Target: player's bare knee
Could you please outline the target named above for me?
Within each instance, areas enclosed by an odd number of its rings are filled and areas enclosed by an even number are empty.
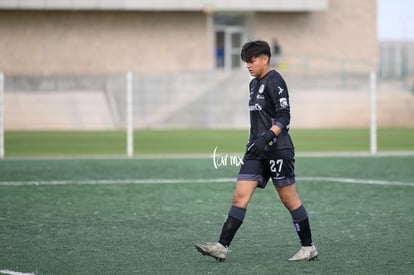
[[[247,205],[249,201],[249,197],[240,193],[235,192],[233,196],[232,205],[242,208],[247,208]]]
[[[301,203],[302,204],[300,200],[293,200],[289,198],[285,198],[287,199],[281,199],[282,202],[286,208],[290,211],[296,210],[296,209],[300,207]]]

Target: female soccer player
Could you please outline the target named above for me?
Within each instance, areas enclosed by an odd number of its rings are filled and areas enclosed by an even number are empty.
[[[294,147],[289,133],[290,115],[290,108],[288,91],[286,83],[280,74],[269,66],[271,52],[269,43],[258,40],[244,43],[241,53],[241,59],[245,62],[250,75],[254,77],[249,84],[250,135],[243,162],[238,175],[236,188],[233,195],[232,205],[224,222],[218,243],[195,244],[196,249],[201,253],[212,257],[222,262],[227,258],[228,248],[245,217],[247,207],[257,187],[264,189],[270,177],[282,202],[292,216],[293,224],[302,247],[295,255],[287,260],[292,261],[311,260],[317,257],[318,253],[312,241],[311,230],[307,212],[297,194],[296,189],[294,169]]]

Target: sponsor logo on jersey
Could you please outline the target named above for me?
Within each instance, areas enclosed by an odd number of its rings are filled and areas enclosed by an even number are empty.
[[[278,93],[279,95],[283,93],[282,92],[285,90],[279,86],[278,85],[279,92]]]
[[[257,94],[256,98],[259,99],[265,99],[264,95],[258,94]]]
[[[261,105],[256,103],[257,104],[251,105],[249,106],[249,110],[252,111],[261,111],[263,109],[263,105],[262,107]]]
[[[288,103],[287,98],[280,98],[280,106],[283,108],[287,108],[288,107]]]

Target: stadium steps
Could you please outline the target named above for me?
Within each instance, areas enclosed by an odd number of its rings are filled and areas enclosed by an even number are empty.
[[[43,130],[53,129],[54,130],[83,129],[98,130],[115,128],[115,123],[105,95],[102,91],[62,91],[58,92],[54,91],[32,92],[16,91],[5,93],[4,99],[5,103],[4,108],[4,121],[6,129]]]
[[[199,72],[190,74],[174,75],[136,76],[134,84],[134,128],[234,128],[247,129],[249,124],[247,103],[248,99],[248,84],[251,79],[245,69],[236,71]],[[43,92],[40,88],[30,91],[31,87],[16,87],[5,91],[5,129],[93,129],[124,129],[126,117],[125,77],[111,81],[97,81],[94,77],[84,89],[74,89],[76,85],[65,85],[60,91],[58,85]],[[306,78],[285,73],[290,94],[292,119],[292,127],[300,128],[357,127],[369,127],[370,115],[370,91],[368,77],[343,79],[333,78]],[[414,127],[414,95],[399,82],[382,82],[378,85],[377,112],[378,127]]]
[[[205,89],[203,93],[196,97],[183,108],[172,114],[166,119],[168,125],[173,125],[184,122],[191,127],[197,127],[230,128],[234,127],[236,128],[247,127],[248,119],[248,112],[247,103],[249,78],[245,71],[236,71],[230,73],[222,72],[218,77],[217,75],[214,82]]]
[[[303,128],[341,128],[345,127],[356,128],[364,128],[370,126],[370,95],[369,78],[365,76],[348,77],[347,79],[331,77],[311,78],[305,78],[295,75],[284,74],[290,94],[292,122],[292,127]],[[198,128],[206,125],[212,128],[248,128],[249,121],[247,105],[248,95],[248,85],[250,78],[244,69],[228,74],[214,85],[195,98],[185,107],[166,117],[166,124],[172,127],[184,122],[190,127]],[[414,127],[414,95],[396,83],[381,82],[378,87],[377,104],[377,121],[379,127]]]

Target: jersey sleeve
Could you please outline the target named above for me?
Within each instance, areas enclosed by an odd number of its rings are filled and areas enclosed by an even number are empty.
[[[290,106],[288,90],[286,83],[280,75],[271,80],[271,87],[270,91],[272,100],[275,110],[274,117],[272,117],[272,124],[277,126],[283,130],[288,130],[290,126]]]

